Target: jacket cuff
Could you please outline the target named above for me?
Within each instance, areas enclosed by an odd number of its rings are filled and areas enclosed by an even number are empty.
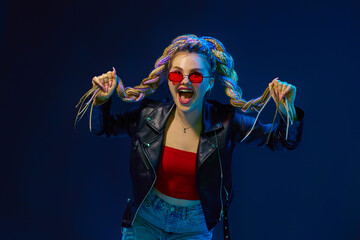
[[[109,100],[104,103],[100,105],[93,105],[92,113],[91,118],[91,132],[93,132],[95,134],[102,134],[102,133],[104,126],[103,127],[104,122],[104,118],[109,115],[111,107],[111,97]]]
[[[93,111],[102,111],[106,109],[110,109],[112,99],[111,101],[111,96],[107,101],[102,104],[98,105],[93,105]]]

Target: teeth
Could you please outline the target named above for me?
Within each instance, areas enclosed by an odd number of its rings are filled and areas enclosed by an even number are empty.
[[[188,89],[180,89],[179,92],[194,92],[192,90]]]

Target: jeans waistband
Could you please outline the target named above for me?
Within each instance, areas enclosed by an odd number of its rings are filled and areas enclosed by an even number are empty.
[[[147,196],[139,210],[138,215],[139,219],[141,218],[145,220],[149,223],[168,232],[186,233],[191,232],[208,232],[205,218],[203,209],[201,203],[188,206],[184,206],[174,205],[167,202],[158,196],[154,190],[152,189]]]
[[[158,196],[152,188],[148,196],[147,197],[149,200],[150,204],[153,204],[151,205],[156,206],[161,205],[162,207],[169,208],[173,207],[174,208],[177,210],[181,211],[182,210],[197,210],[202,209],[202,207],[201,203],[188,206],[184,206],[174,205],[167,202],[159,197]]]

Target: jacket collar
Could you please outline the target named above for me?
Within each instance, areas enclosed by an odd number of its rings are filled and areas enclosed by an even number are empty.
[[[156,131],[160,133],[165,130],[166,123],[172,111],[176,106],[172,99],[162,104],[159,104],[154,110],[145,117],[145,121],[149,125]],[[219,118],[219,114],[217,114],[218,110],[214,105],[210,103],[205,100],[203,104],[203,132],[206,133],[222,128],[223,124]]]

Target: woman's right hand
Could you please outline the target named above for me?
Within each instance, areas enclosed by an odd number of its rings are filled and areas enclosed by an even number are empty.
[[[94,104],[97,105],[103,104],[105,102],[110,98],[114,91],[117,84],[117,80],[116,71],[113,67],[113,71],[109,71],[99,76],[95,76],[92,80],[93,87],[94,86],[99,86],[100,88],[94,100]]]

